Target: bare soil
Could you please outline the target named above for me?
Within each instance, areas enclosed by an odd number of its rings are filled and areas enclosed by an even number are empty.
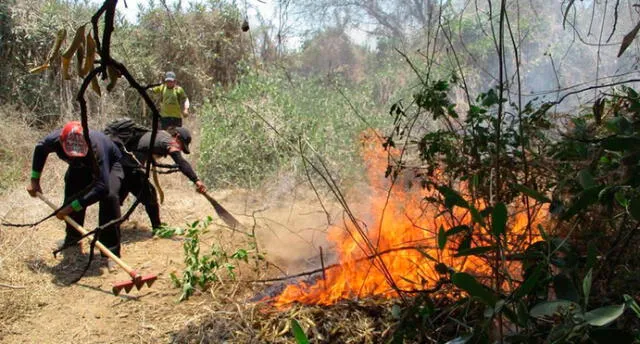
[[[215,284],[206,292],[198,292],[187,301],[177,302],[181,291],[172,284],[169,274],[175,272],[180,276],[184,267],[183,237],[164,239],[152,236],[144,209],[139,207],[122,229],[123,259],[143,274],[158,274],[155,285],[118,296],[111,295],[111,283],[129,278],[122,270],[110,272],[96,260],[91,265],[86,275],[77,283],[69,283],[82,271],[88,260],[88,241],[83,244],[82,252],[68,252],[56,258],[52,254],[56,242],[64,237],[64,225],[54,217],[33,228],[0,227],[0,343],[176,343],[175,334],[189,326],[195,326],[204,318],[228,308],[230,304],[244,305],[265,287],[247,282],[277,273],[261,265],[257,271],[249,265],[239,266],[237,279]],[[271,192],[259,195],[242,190],[212,190],[211,194],[243,223],[246,231],[255,231],[259,246],[269,260],[285,272],[294,273],[316,266],[318,246],[329,246],[324,240],[328,217],[310,191],[300,192],[294,186],[275,183]],[[202,240],[202,252],[215,243],[231,253],[238,248],[248,248],[247,236],[229,231],[216,216],[210,204],[196,192],[182,175],[160,176],[166,198],[161,210],[162,220],[173,226],[181,226],[210,215],[216,220]],[[51,210],[38,199],[29,197],[23,187],[1,196],[0,215],[4,221],[19,223],[33,222],[47,215]],[[62,178],[64,167],[51,158],[43,179],[43,192],[56,203],[62,201]],[[89,208],[85,228],[92,229],[97,223],[97,205]],[[122,209],[127,210],[128,201]]]

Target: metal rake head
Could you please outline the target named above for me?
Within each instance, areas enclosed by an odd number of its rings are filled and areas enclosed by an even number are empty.
[[[129,293],[133,289],[134,285],[138,291],[146,284],[149,288],[157,279],[157,275],[152,274],[150,275],[133,277],[132,279],[127,281],[117,282],[112,286],[112,290],[113,294],[117,296],[124,288],[125,293]]]

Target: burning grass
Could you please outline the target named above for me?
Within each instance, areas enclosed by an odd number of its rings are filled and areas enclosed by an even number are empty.
[[[368,177],[370,188],[363,195],[365,200],[358,209],[345,209],[348,214],[343,226],[334,226],[329,229],[329,240],[334,243],[339,262],[335,268],[327,270],[325,278],[313,284],[303,283],[288,286],[275,300],[276,306],[283,307],[294,302],[329,305],[344,299],[371,297],[394,298],[405,291],[425,290],[436,286],[448,270],[469,272],[479,277],[490,276],[494,273],[493,266],[488,262],[495,254],[495,239],[488,225],[477,212],[488,209],[488,201],[471,197],[471,192],[463,191],[464,202],[472,205],[474,209],[457,206],[450,210],[442,204],[442,191],[435,188],[406,188],[398,183],[394,184],[382,175],[389,163],[389,157],[376,139],[364,144],[364,159],[368,166]],[[541,205],[526,207],[522,202],[508,206],[507,232],[504,239],[503,253],[522,252],[527,245],[540,239],[534,227],[543,221],[545,210]],[[521,279],[521,264],[517,261],[505,261],[506,270],[500,274],[510,275],[496,283],[485,277],[487,284],[500,283],[499,288],[512,291],[518,285],[512,281]],[[436,176],[433,185],[447,185],[446,178]],[[458,183],[459,189],[470,190],[465,183]],[[399,152],[390,151],[391,156]]]

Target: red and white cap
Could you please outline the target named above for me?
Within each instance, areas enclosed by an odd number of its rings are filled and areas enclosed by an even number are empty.
[[[86,141],[83,135],[83,129],[81,123],[78,121],[71,121],[66,124],[63,128],[60,135],[60,139],[62,147],[66,155],[71,158],[81,157],[85,157],[88,152],[88,146]]]

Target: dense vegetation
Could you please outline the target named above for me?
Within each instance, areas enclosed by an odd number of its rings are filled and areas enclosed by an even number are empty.
[[[422,201],[458,223],[450,228],[440,228],[435,246],[484,261],[492,272],[475,277],[426,255],[423,264],[433,265],[441,275],[439,289],[402,292],[402,308],[393,310],[397,323],[386,339],[393,342],[428,342],[436,338],[465,342],[563,342],[629,343],[640,340],[638,294],[637,232],[640,222],[640,97],[634,87],[637,52],[633,52],[637,15],[606,2],[553,4],[536,1],[512,7],[494,0],[472,10],[457,2],[373,1],[343,5],[328,1],[293,1],[300,14],[324,14],[317,30],[311,30],[298,50],[281,44],[282,32],[265,21],[245,35],[242,30],[244,11],[225,0],[175,9],[148,4],[134,25],[118,17],[112,45],[113,55],[125,64],[139,83],[154,84],[166,69],[175,70],[197,108],[201,136],[198,169],[210,185],[221,187],[258,187],[278,177],[308,178],[308,163],[321,157],[341,182],[355,179],[359,171],[358,138],[364,129],[375,129],[384,134],[390,156],[388,168],[379,172],[394,181],[410,179],[412,187],[439,191]],[[64,79],[57,63],[40,75],[28,71],[44,62],[60,28],[73,32],[90,18],[97,8],[80,2],[14,0],[0,5],[0,93],[3,121],[45,130],[78,115],[78,105],[74,100],[81,78]],[[126,115],[148,122],[137,94],[123,82],[101,97],[88,95],[92,123],[103,123],[110,118]],[[373,18],[375,47],[365,48],[352,42],[347,32]],[[523,233],[510,233],[514,217],[522,213],[527,222]],[[0,160],[25,159],[24,151],[1,151]],[[522,263],[522,276],[512,276],[509,267],[514,260]],[[3,180],[2,189],[21,177],[15,171]],[[465,296],[451,302],[447,297],[463,291]],[[617,38],[616,44],[605,44],[606,36]],[[391,153],[395,147],[403,152],[399,158]],[[470,215],[461,220],[458,214],[461,209]],[[296,332],[297,341],[304,342],[304,334]]]

